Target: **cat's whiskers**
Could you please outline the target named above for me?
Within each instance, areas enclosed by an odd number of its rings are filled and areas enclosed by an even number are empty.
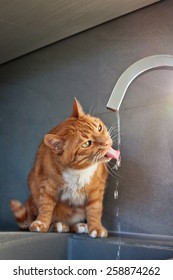
[[[110,165],[109,164],[111,163],[107,163],[103,161],[102,161],[106,168],[109,174],[116,179],[117,179],[117,176],[120,177],[120,175],[114,171]],[[94,157],[93,160],[92,164],[93,163],[94,164],[100,162],[100,154],[101,153],[97,152]]]
[[[121,176],[113,170],[109,164],[106,165],[107,170],[111,176],[115,178],[116,180],[118,176],[120,179]]]
[[[115,134],[118,138],[118,131],[116,130],[112,130],[110,134],[111,138],[115,136]]]
[[[93,116],[95,113],[96,108],[94,107],[96,107],[95,102],[92,102],[92,103],[89,110],[89,115]]]
[[[108,168],[110,168],[108,164],[104,163],[106,169],[109,174],[115,179],[117,179],[117,175],[119,175],[114,172],[111,172],[114,170],[110,169]]]
[[[118,128],[111,128],[109,131],[109,133],[110,135],[115,132],[118,132]]]
[[[109,130],[109,134],[111,137],[111,138],[115,136],[115,134],[118,138],[118,128],[111,128],[113,129]]]
[[[98,152],[94,155],[93,162],[94,164],[99,162],[99,152]]]
[[[108,132],[109,130],[109,133],[114,130],[118,130],[118,126],[117,125],[113,125],[109,128]]]
[[[111,136],[111,138],[112,140],[117,142],[118,137],[117,134],[115,134]]]

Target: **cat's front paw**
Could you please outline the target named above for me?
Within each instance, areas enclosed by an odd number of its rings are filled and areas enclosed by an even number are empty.
[[[65,232],[69,232],[69,226],[61,222],[57,222],[56,224],[55,222],[52,226],[52,230],[55,232],[61,233]]]
[[[102,226],[98,226],[100,227],[91,227],[88,232],[90,236],[90,237],[94,238],[99,237],[104,238],[108,236],[108,231]]]
[[[47,232],[48,230],[48,229],[45,223],[37,220],[33,222],[30,224],[29,230],[33,232]]]
[[[85,234],[83,233],[88,233],[88,227],[87,223],[76,223],[78,224],[74,224],[74,225],[70,227],[70,231],[76,233]]]

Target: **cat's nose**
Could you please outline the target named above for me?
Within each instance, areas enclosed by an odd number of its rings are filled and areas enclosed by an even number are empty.
[[[106,146],[104,147],[109,146],[110,146],[110,141],[99,141],[99,144],[102,146]]]
[[[106,142],[102,144],[105,146],[109,146],[109,142]]]

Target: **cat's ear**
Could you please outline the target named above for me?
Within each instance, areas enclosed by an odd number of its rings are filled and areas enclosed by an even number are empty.
[[[57,154],[62,155],[63,153],[64,142],[62,138],[57,135],[53,134],[46,134],[44,137],[44,141],[45,145],[47,145],[53,152]]]
[[[83,116],[85,114],[82,107],[79,102],[75,97],[74,99],[73,108],[71,116],[72,117],[78,118]]]

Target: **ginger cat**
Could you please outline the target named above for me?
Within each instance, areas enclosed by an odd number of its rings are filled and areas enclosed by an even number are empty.
[[[103,122],[98,118],[85,114],[79,102],[74,98],[73,110],[72,115],[49,132],[44,138],[38,150],[34,166],[28,176],[28,184],[30,191],[30,195],[24,206],[19,201],[13,200],[10,203],[11,208],[21,229],[28,229],[34,232],[46,232],[52,229],[58,232],[70,232],[87,233],[92,237],[107,237],[108,233],[101,223],[102,211],[102,204],[106,181],[108,173],[105,164],[113,158],[117,160],[121,153],[112,149],[112,140]]]

